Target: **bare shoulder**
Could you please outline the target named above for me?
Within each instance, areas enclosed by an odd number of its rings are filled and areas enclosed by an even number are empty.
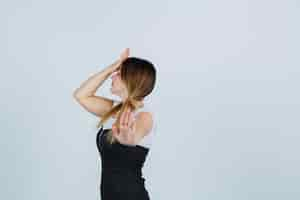
[[[136,123],[136,124],[138,131],[142,133],[142,135],[147,135],[151,130],[153,126],[154,122],[153,117],[153,113],[150,111],[140,111],[142,112],[138,112],[135,117]]]

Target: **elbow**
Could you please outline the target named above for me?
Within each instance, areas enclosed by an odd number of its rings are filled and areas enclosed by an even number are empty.
[[[80,97],[77,90],[76,89],[73,93],[73,98],[75,98],[77,100],[81,99],[80,98]]]
[[[82,90],[80,93],[79,89],[76,89],[73,93],[73,99],[74,97],[77,101],[78,100],[92,96],[93,95],[88,95],[83,93]]]
[[[74,93],[73,91],[73,98],[77,101],[79,102],[80,101],[83,99],[87,98],[89,96],[84,95],[80,95],[79,93],[75,91]]]

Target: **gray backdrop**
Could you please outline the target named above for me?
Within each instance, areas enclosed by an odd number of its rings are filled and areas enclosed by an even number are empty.
[[[180,199],[233,200],[300,199],[299,120],[300,116],[299,73],[299,36],[300,2],[295,0],[276,1],[258,0],[152,1],[36,1],[14,1],[4,1],[0,2],[1,28],[0,36],[1,70],[1,179],[0,199],[45,200],[61,199],[92,200],[99,199],[100,163],[95,141],[97,118],[83,109],[73,98],[73,91],[87,78],[113,62],[125,47],[131,48],[131,55],[149,59],[157,66],[157,84],[151,98],[151,104],[157,120],[157,134],[144,168],[145,183],[153,200]],[[115,97],[109,94],[110,78],[96,94]]]

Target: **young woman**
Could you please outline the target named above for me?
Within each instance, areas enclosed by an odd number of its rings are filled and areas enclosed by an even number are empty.
[[[102,166],[100,192],[101,190],[101,200],[149,200],[150,198],[148,191],[145,187],[145,179],[142,174],[142,169],[151,145],[151,138],[154,133],[155,125],[154,114],[149,107],[145,97],[151,93],[154,87],[156,78],[156,70],[152,63],[144,59],[133,57],[128,57],[129,53],[128,47],[121,55],[117,61],[100,72],[92,76],[87,80],[73,93],[76,101],[88,111],[96,115],[101,119],[98,124],[98,128],[101,126],[97,134],[96,141],[97,146],[101,159]],[[94,95],[96,91],[112,73],[112,81],[111,92],[120,97],[123,101],[115,101],[107,98]],[[104,128],[103,123],[112,118],[114,122],[111,128]]]

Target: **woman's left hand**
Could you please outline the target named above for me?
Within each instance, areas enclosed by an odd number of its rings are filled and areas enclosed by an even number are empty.
[[[135,139],[134,135],[136,128],[133,114],[128,107],[121,115],[120,120],[119,130],[117,130],[117,128],[115,124],[112,125],[112,132],[115,138],[122,144],[133,146],[137,144],[135,144]]]

